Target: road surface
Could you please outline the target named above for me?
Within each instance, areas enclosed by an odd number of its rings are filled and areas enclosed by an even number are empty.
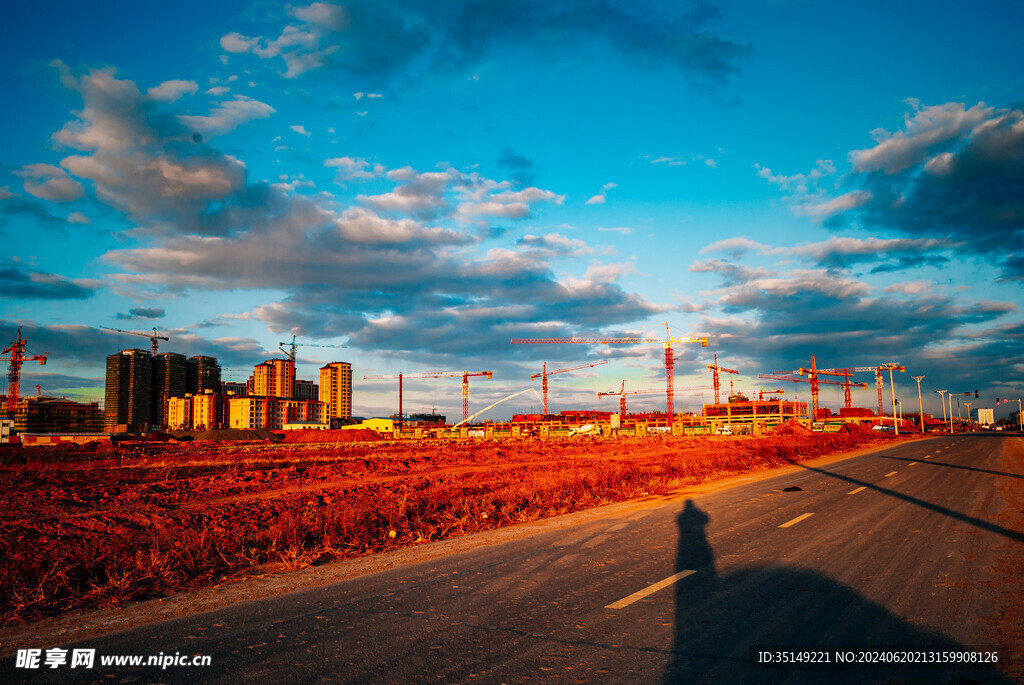
[[[995,625],[1008,587],[999,563],[1024,556],[1024,531],[1004,510],[1006,488],[1024,488],[1022,469],[1009,470],[999,454],[1011,436],[955,435],[898,444],[870,454],[749,481],[727,489],[612,508],[571,528],[550,527],[528,537],[321,587],[164,622],[62,646],[97,650],[94,668],[16,669],[13,656],[4,657],[0,670],[21,682],[479,683],[560,682],[683,683],[926,682],[1014,682],[987,664],[930,666],[836,662],[840,657],[877,660],[990,658],[998,649]],[[210,666],[102,667],[101,655],[209,655]]]

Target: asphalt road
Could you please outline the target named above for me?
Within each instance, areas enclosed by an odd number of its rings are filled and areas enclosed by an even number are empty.
[[[840,655],[884,660],[893,649],[917,659],[949,659],[966,650],[985,656],[995,650],[990,619],[999,612],[1002,584],[995,570],[999,555],[1024,555],[1024,533],[1005,526],[999,484],[1020,482],[1024,474],[1004,471],[998,456],[1008,435],[958,435],[900,444],[881,451],[707,493],[615,509],[613,515],[428,562],[403,566],[323,587],[133,629],[63,647],[96,649],[95,668],[15,669],[12,656],[0,661],[0,680],[64,682],[514,683],[523,682],[721,683],[886,682],[1012,682],[987,665],[915,665],[836,663]],[[100,667],[99,656],[160,654],[210,655],[208,667]],[[829,663],[758,664],[762,652],[777,659],[809,657]]]

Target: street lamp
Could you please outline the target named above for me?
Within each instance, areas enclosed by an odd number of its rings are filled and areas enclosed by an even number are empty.
[[[922,435],[924,434],[925,430],[923,415],[923,406],[921,394],[921,389],[920,384],[924,376],[919,376],[915,377],[911,377],[917,382],[918,393],[919,397],[919,412],[920,426]]]
[[[935,390],[934,392],[941,395],[941,401],[943,412],[943,424],[947,423],[946,422],[946,405],[945,403],[947,390]]]

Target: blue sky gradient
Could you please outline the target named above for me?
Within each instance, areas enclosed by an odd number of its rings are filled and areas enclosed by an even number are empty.
[[[974,407],[1021,395],[1024,255],[1024,82],[1019,66],[1021,6],[1012,2],[823,3],[781,0],[710,3],[455,0],[443,3],[354,1],[331,3],[52,3],[9,7],[2,35],[0,182],[1,285],[0,338],[11,341],[20,325],[32,351],[52,354],[47,367],[25,367],[24,386],[81,399],[102,399],[104,357],[149,342],[102,329],[158,330],[171,339],[161,350],[215,355],[237,381],[294,334],[300,340],[298,377],[311,379],[326,361],[349,360],[355,367],[354,413],[373,416],[395,411],[395,387],[361,375],[440,370],[495,370],[494,379],[473,381],[471,409],[525,388],[545,360],[554,369],[606,358],[610,364],[552,378],[552,409],[617,408],[616,398],[597,399],[596,391],[664,387],[660,347],[512,346],[509,338],[664,334],[708,336],[711,345],[678,347],[677,385],[708,385],[710,359],[740,371],[735,388],[756,394],[759,373],[809,366],[846,367],[903,362],[896,393],[916,412],[914,376],[922,375],[926,411],[941,413],[935,389],[982,391]],[[457,380],[407,383],[406,410],[460,414]],[[876,407],[872,377],[867,391],[854,390],[855,406]],[[661,409],[664,397],[639,395],[630,408]],[[695,410],[710,397],[683,395],[676,409]],[[838,410],[842,391],[827,387],[821,404]],[[810,398],[806,386],[788,384],[786,397]],[[491,417],[536,407],[518,400]]]

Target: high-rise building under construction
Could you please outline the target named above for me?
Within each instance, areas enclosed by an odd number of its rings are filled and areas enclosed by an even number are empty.
[[[184,355],[171,352],[163,352],[152,357],[152,400],[150,422],[153,426],[165,426],[167,422],[166,414],[167,400],[171,398],[184,396],[186,391],[186,373],[187,361]]]
[[[152,355],[149,351],[137,349],[128,349],[107,357],[106,380],[104,411],[107,430],[118,431],[143,429],[151,424],[152,384]]]
[[[186,370],[186,385],[185,390],[186,394],[199,395],[208,392],[221,393],[221,367],[216,358],[208,356],[194,356],[187,359]]]

